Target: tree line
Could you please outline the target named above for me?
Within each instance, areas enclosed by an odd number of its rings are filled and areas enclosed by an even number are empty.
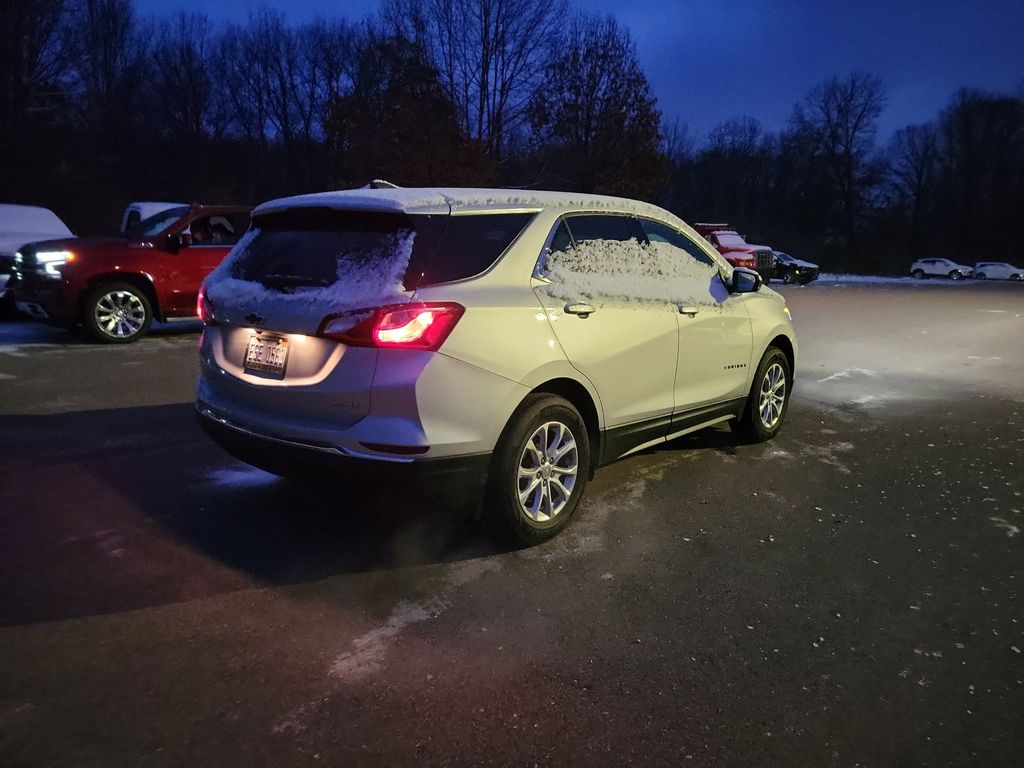
[[[772,133],[752,117],[730,118],[699,142],[682,122],[666,122],[639,61],[630,30],[614,18],[575,11],[562,0],[383,0],[379,15],[362,20],[324,19],[291,25],[282,14],[262,7],[240,22],[216,26],[199,11],[144,20],[129,0],[7,0],[0,27],[0,200],[51,206],[79,233],[109,230],[126,202],[141,199],[255,202],[283,195],[360,185],[378,176],[402,185],[507,186],[616,194],[656,201],[688,220],[725,220],[737,224],[749,237],[839,270],[904,272],[911,258],[937,254],[965,260],[1017,258],[1013,227],[1024,200],[1024,91],[1014,95],[961,90],[930,124],[907,126],[880,146],[877,126],[888,99],[883,81],[858,72],[825,80],[797,101],[785,129]]]

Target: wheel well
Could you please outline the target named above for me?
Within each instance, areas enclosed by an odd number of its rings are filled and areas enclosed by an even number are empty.
[[[123,283],[131,285],[143,291],[151,305],[155,319],[164,320],[162,312],[152,280],[144,274],[115,272],[97,275],[90,277],[85,290],[79,300],[79,316],[84,310],[84,305],[87,295],[101,285],[108,283]]]
[[[534,388],[533,393],[546,393],[556,395],[563,398],[573,404],[580,413],[587,429],[592,459],[591,464],[591,474],[592,476],[600,459],[601,438],[598,415],[596,406],[588,391],[580,383],[568,378],[551,379]]]
[[[793,346],[791,340],[784,335],[779,335],[770,342],[769,346],[773,346],[782,350],[786,357],[789,365],[791,378],[795,380],[795,358]]]

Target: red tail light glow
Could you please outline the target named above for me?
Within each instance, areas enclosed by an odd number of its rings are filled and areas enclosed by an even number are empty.
[[[412,349],[435,351],[443,344],[465,311],[461,305],[450,302],[431,302],[413,304],[393,305],[325,317],[317,334],[353,346]]]
[[[216,324],[214,309],[213,305],[208,298],[206,294],[205,288],[201,288],[198,296],[196,313],[203,323],[208,326]]]

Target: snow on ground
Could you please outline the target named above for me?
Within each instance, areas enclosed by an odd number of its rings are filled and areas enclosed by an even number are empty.
[[[908,276],[887,276],[859,275],[843,273],[821,273],[818,279],[817,284],[890,284],[931,286],[936,285],[946,286],[953,285],[971,285],[977,282],[970,279],[958,280],[952,280],[941,278],[919,279]]]
[[[210,472],[207,478],[208,481],[220,486],[235,488],[257,487],[275,482],[279,479],[277,476],[251,466],[241,465],[232,467],[217,469]]]

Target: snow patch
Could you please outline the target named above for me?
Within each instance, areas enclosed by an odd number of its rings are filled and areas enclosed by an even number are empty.
[[[876,371],[860,368],[850,368],[832,374],[825,378],[818,380],[818,383],[826,383],[832,381],[843,379],[848,379],[853,374],[857,374],[869,377],[872,377],[876,375]]]
[[[1019,534],[1022,530],[1016,525],[1012,524],[1000,517],[989,517],[990,521],[994,523],[997,528],[1005,529],[1008,538],[1012,538]]]
[[[330,666],[330,674],[335,677],[347,680],[363,677],[379,671],[391,641],[407,626],[435,618],[449,605],[439,599],[423,604],[402,601],[396,605],[384,626],[373,629],[356,638],[352,642],[353,649],[336,657]]]
[[[279,478],[274,475],[253,467],[234,467],[215,470],[210,472],[207,477],[207,481],[221,486],[237,488],[258,487],[275,481]]]

